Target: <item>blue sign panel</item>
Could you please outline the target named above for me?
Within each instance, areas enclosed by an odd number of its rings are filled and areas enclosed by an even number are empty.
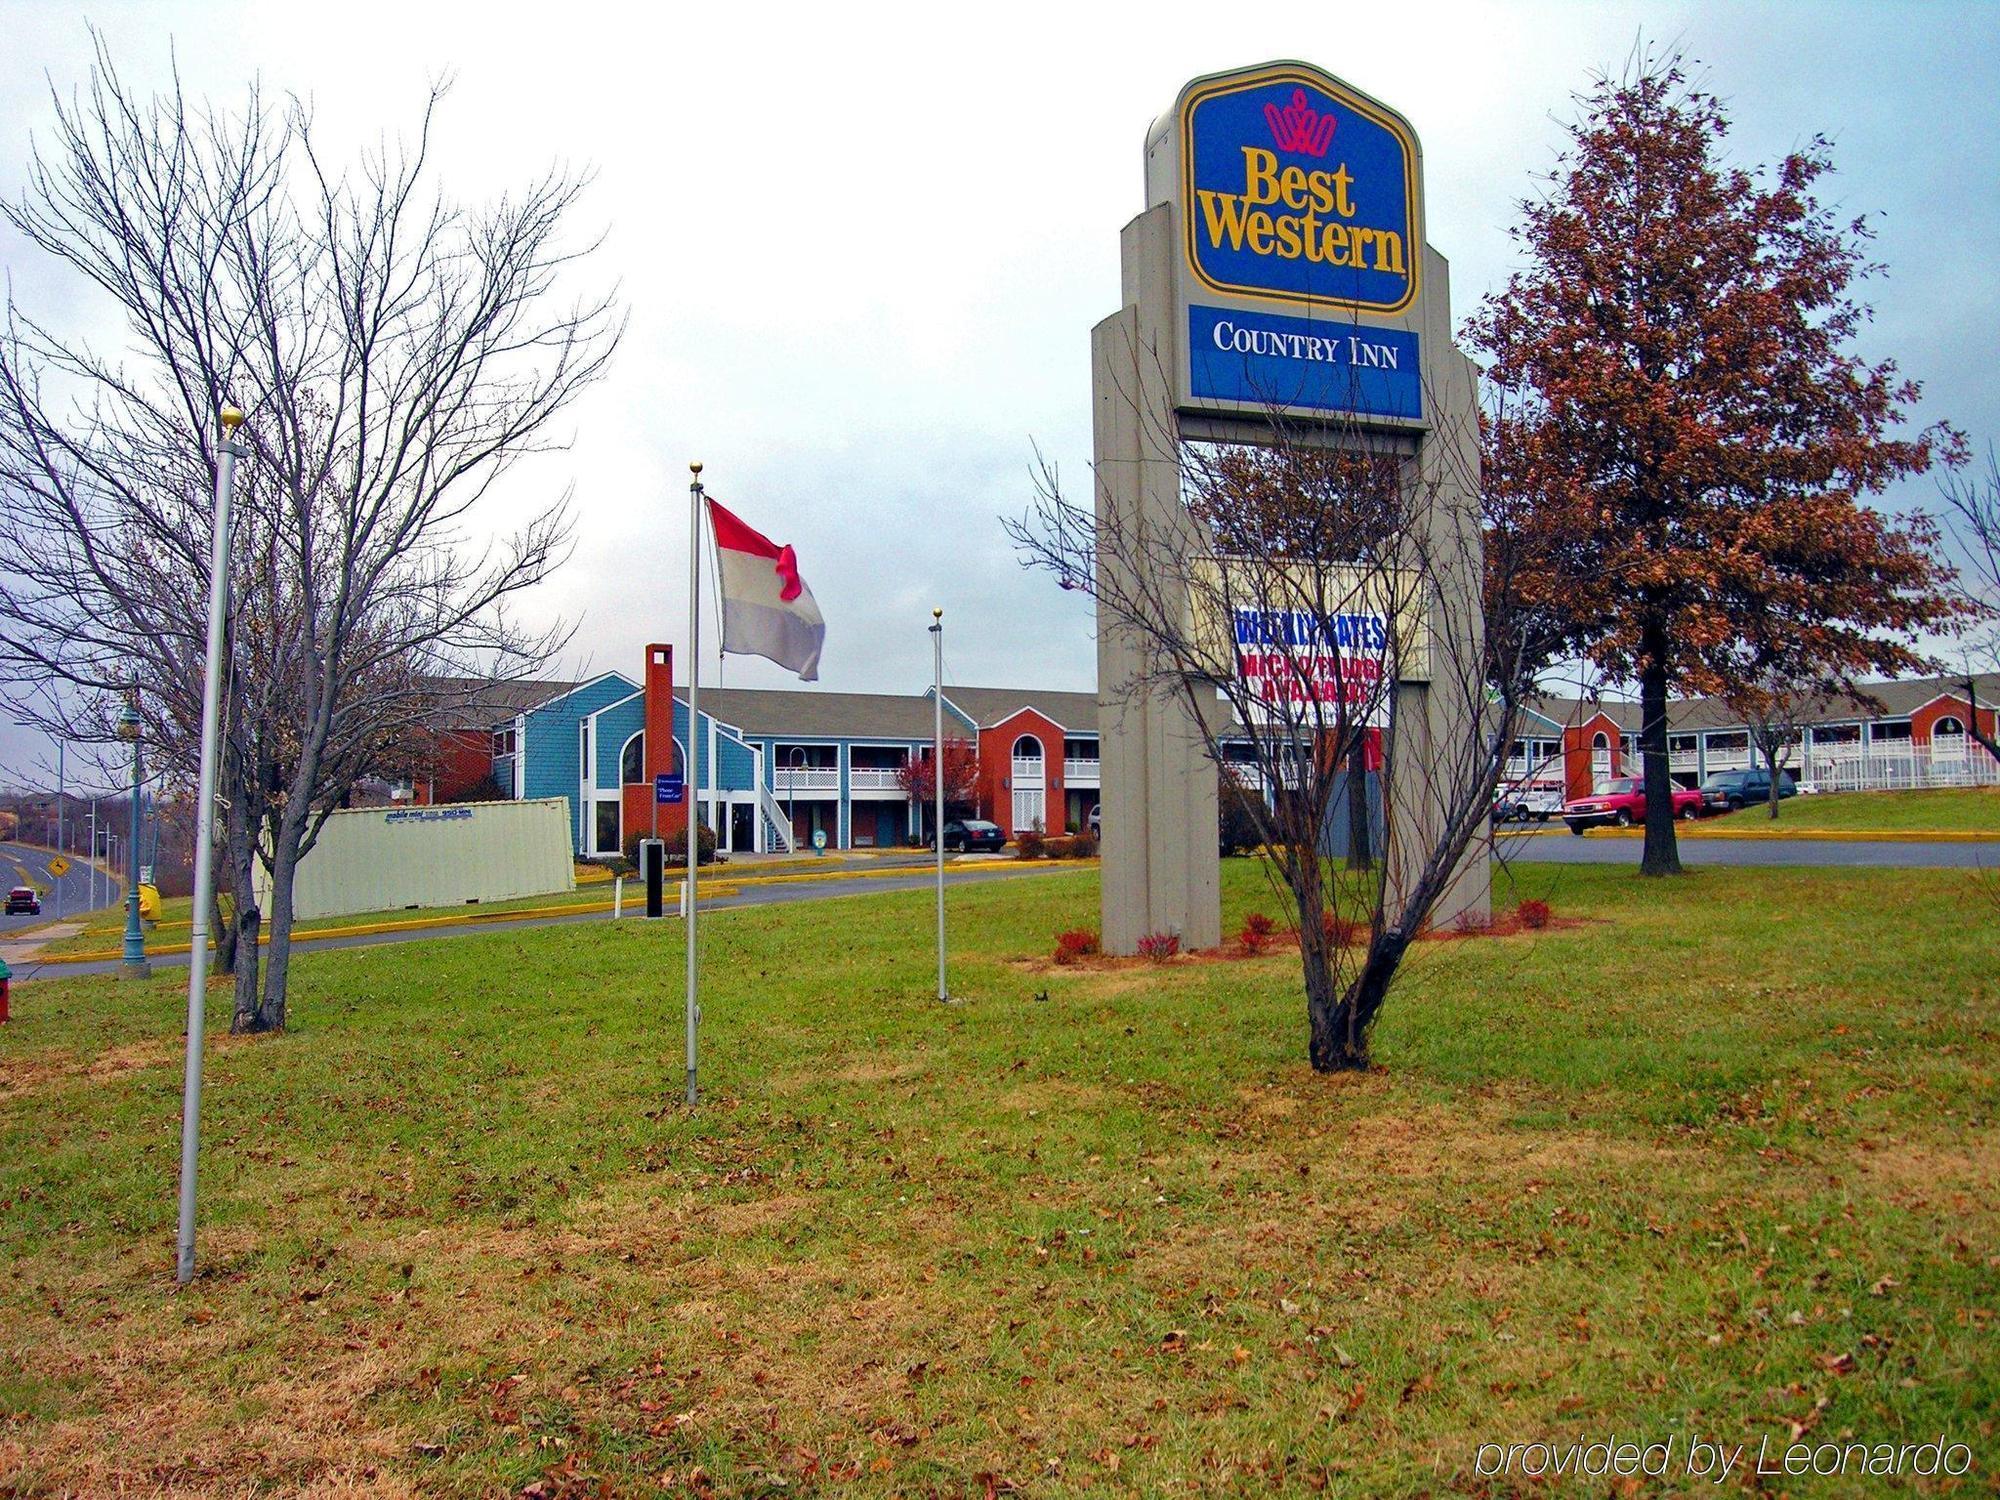
[[[1387,418],[1421,420],[1423,412],[1416,334],[1324,318],[1316,320],[1248,310],[1217,308],[1191,304],[1188,333],[1190,393],[1195,398],[1266,407],[1348,412]]]
[[[655,804],[681,804],[685,796],[684,779],[681,775],[669,773],[658,773],[655,779]]]
[[[1418,150],[1408,126],[1387,111],[1316,72],[1285,66],[1217,81],[1188,97],[1180,114],[1186,251],[1195,280],[1218,293],[1337,306],[1377,314],[1401,313],[1416,300],[1422,237],[1418,205]]]

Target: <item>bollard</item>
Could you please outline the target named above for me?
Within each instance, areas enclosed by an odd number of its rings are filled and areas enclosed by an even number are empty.
[[[0,1024],[5,1024],[10,1018],[10,995],[11,971],[4,959],[0,959]]]
[[[614,900],[613,921],[619,920],[622,916],[622,901],[623,875],[614,877]]]

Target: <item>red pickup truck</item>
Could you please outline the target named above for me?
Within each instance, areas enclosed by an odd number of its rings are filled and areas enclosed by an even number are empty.
[[[1618,778],[1608,782],[1603,791],[1565,804],[1562,815],[1572,833],[1580,835],[1593,826],[1604,824],[1627,827],[1644,821],[1646,800],[1644,782],[1638,778]],[[1697,789],[1676,786],[1672,790],[1674,817],[1692,820],[1699,815],[1703,804],[1703,794]]]

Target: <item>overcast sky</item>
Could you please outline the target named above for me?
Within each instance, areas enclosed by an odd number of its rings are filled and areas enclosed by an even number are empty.
[[[921,6],[439,5],[5,4],[7,53],[0,65],[0,193],[19,195],[32,138],[46,130],[49,82],[66,89],[87,76],[92,20],[131,79],[158,81],[175,46],[189,91],[234,103],[250,78],[309,97],[329,135],[356,143],[409,130],[430,77],[453,75],[437,156],[447,185],[466,199],[493,195],[560,159],[596,169],[584,227],[609,231],[592,276],[621,283],[631,328],[612,374],[571,412],[572,448],[527,467],[492,519],[574,484],[582,536],[574,560],[534,605],[580,623],[563,675],[639,667],[645,642],[686,636],[687,462],[702,459],[714,495],[796,551],[829,623],[824,687],[914,692],[929,682],[929,608],[946,608],[948,674],[964,682],[1084,689],[1094,678],[1087,603],[1018,568],[996,519],[1025,505],[1035,444],[1082,486],[1090,457],[1088,330],[1118,305],[1118,229],[1143,206],[1142,133],[1192,75],[1281,57],[1312,61],[1403,110],[1423,142],[1429,237],[1450,260],[1455,320],[1506,276],[1514,206],[1550,162],[1574,91],[1624,60],[1639,35],[1681,45],[1732,109],[1734,159],[1761,164],[1823,131],[1835,140],[1837,206],[1874,215],[1889,276],[1872,284],[1868,353],[1893,356],[1926,387],[1922,418],[1950,417],[1981,444],[2000,436],[2000,386],[1993,375],[2000,207],[1992,176],[2000,124],[2000,10],[1988,4],[1527,5]],[[101,311],[62,273],[0,236],[0,255],[17,302],[61,327],[106,331]],[[782,686],[787,674],[758,660],[728,658],[727,684]],[[0,726],[0,769],[19,775],[42,747]],[[1926,501],[1927,480],[1891,500]]]

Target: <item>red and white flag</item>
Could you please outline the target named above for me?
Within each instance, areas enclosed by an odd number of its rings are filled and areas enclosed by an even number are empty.
[[[826,628],[811,591],[800,575],[793,547],[776,544],[710,498],[707,504],[718,552],[724,653],[761,655],[797,673],[802,681],[815,681]]]

